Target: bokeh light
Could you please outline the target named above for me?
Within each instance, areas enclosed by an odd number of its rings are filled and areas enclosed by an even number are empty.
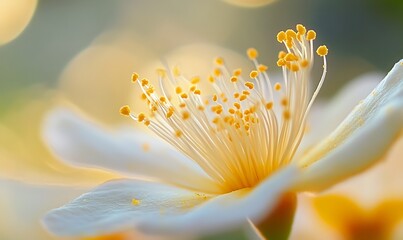
[[[22,33],[29,23],[35,11],[37,4],[37,0],[0,0],[0,45],[8,43],[16,38]]]

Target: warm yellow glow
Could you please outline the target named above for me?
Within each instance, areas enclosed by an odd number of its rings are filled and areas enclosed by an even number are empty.
[[[293,30],[289,29],[282,32],[287,41],[282,41],[287,52],[282,52],[278,55],[282,63],[280,67],[283,73],[283,81],[273,85],[266,67],[258,62],[258,50],[251,48],[247,50],[247,55],[256,70],[251,71],[248,78],[242,77],[239,70],[228,69],[225,58],[215,58],[216,67],[209,78],[201,78],[200,83],[195,84],[183,74],[167,69],[168,74],[164,76],[159,75],[157,84],[151,80],[135,82],[136,87],[142,91],[146,98],[145,102],[149,109],[146,113],[129,113],[130,117],[139,122],[149,120],[148,128],[198,164],[213,179],[222,187],[223,191],[231,191],[253,187],[273,173],[291,162],[304,133],[307,114],[323,83],[326,71],[326,60],[323,47],[320,47],[319,55],[323,56],[323,73],[314,93],[309,92],[311,79],[310,74],[314,57],[313,40],[306,40],[306,28],[299,24],[297,28],[298,34]],[[214,90],[214,94],[203,94],[196,91],[201,83],[209,84]],[[279,107],[280,112],[273,109]]]
[[[0,0],[0,45],[5,44],[13,40],[19,36],[28,25],[35,11],[37,4],[37,0]]]

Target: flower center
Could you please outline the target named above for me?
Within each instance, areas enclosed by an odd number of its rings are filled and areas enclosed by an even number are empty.
[[[311,94],[311,72],[314,58],[313,41],[317,34],[312,30],[306,31],[305,27],[298,23],[296,31],[290,29],[278,33],[277,40],[285,45],[286,51],[279,52],[277,64],[282,70],[283,79],[273,83],[267,72],[267,66],[261,64],[257,61],[258,53],[256,49],[248,49],[247,54],[255,68],[247,77],[243,77],[241,68],[230,72],[223,58],[215,58],[216,67],[208,80],[215,92],[211,95],[203,94],[199,87],[200,77],[188,79],[181,75],[177,68],[170,70],[159,70],[158,90],[145,78],[140,81],[138,73],[133,73],[132,81],[138,83],[143,93],[142,97],[149,106],[149,113],[132,114],[128,106],[121,107],[121,113],[145,125],[155,133],[194,161],[212,178],[221,184],[226,191],[231,191],[254,186],[277,170],[291,162],[304,133],[307,114],[323,83],[326,72],[326,56],[328,51],[326,46],[320,46],[315,52],[324,59],[323,72],[315,91]]]

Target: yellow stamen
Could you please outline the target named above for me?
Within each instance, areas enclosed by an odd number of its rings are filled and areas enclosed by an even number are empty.
[[[257,77],[258,76],[258,72],[254,70],[250,72],[250,78],[252,78],[252,79]]]
[[[257,58],[258,56],[258,51],[254,48],[250,48],[247,50],[247,54],[249,58],[249,59],[253,60]]]
[[[125,105],[126,106],[122,106],[120,109],[120,113],[125,116],[129,116],[131,111],[130,110],[129,106]]]
[[[313,30],[309,30],[307,33],[306,38],[308,41],[313,40],[317,39],[316,38],[316,32]]]
[[[318,47],[317,51],[316,51],[319,56],[323,56],[322,57],[327,55],[328,53],[328,49],[325,45],[321,45],[323,46]]]
[[[136,82],[138,80],[139,76],[135,71],[133,74],[132,72],[131,80],[132,78],[132,82]]]

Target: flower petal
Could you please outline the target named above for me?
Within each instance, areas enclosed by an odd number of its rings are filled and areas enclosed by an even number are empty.
[[[238,190],[227,194],[219,195],[183,215],[162,217],[157,219],[147,219],[140,224],[139,228],[147,232],[173,233],[177,232],[202,234],[207,232],[212,233],[236,228],[246,223],[248,218],[255,223],[258,223],[271,212],[272,208],[276,206],[278,200],[289,188],[298,176],[299,172],[296,166],[290,165],[267,179],[250,192],[245,189]]]
[[[381,110],[377,112],[377,116],[371,119],[362,127],[356,130],[352,135],[333,150],[318,161],[306,167],[294,188],[298,190],[319,191],[332,185],[344,179],[360,172],[364,170],[382,158],[400,134],[403,126],[403,97],[386,106]]]
[[[44,222],[48,229],[53,233],[60,236],[87,236],[111,233],[136,227],[141,230],[156,233],[184,234],[189,233],[206,233],[238,227],[246,222],[246,217],[250,215],[254,219],[262,218],[275,204],[277,199],[296,177],[296,168],[289,167],[272,176],[249,194],[242,190],[222,195],[208,195],[174,187],[161,185],[157,183],[145,182],[134,180],[123,180],[111,181],[80,197],[68,204],[52,211],[45,217]]]
[[[380,110],[386,105],[395,99],[403,99],[403,59],[400,62],[396,63],[394,67],[377,87],[373,90],[369,96],[358,105],[354,109],[334,131],[325,139],[311,149],[299,162],[304,166],[311,164],[320,159],[348,139],[348,137],[358,130],[366,127],[366,123],[378,115]]]
[[[300,146],[302,150],[318,142],[330,134],[343,120],[353,109],[358,104],[360,100],[364,99],[379,83],[382,79],[383,75],[376,73],[368,73],[370,74],[365,74],[358,77],[348,84],[340,91],[328,102],[319,102],[314,104],[311,110],[308,123],[309,131],[304,137]]]
[[[130,130],[120,131],[111,131],[81,117],[66,109],[57,109],[50,113],[45,122],[43,134],[45,140],[52,152],[62,160],[70,164],[87,167],[98,167],[111,170],[131,176],[140,177],[149,177],[186,187],[208,192],[216,192],[220,191],[217,185],[195,164],[192,161],[176,151],[167,144],[152,136],[140,131]]]

